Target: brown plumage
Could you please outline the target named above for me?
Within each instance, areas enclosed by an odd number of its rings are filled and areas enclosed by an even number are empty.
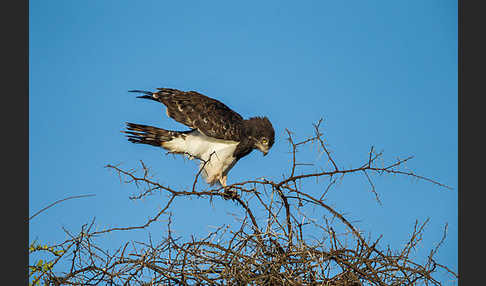
[[[148,99],[159,102],[165,105],[167,109],[167,115],[192,129],[187,131],[171,131],[141,124],[127,123],[127,131],[125,131],[130,142],[150,145],[164,148],[174,153],[181,153],[208,163],[199,165],[205,170],[207,182],[211,184],[218,180],[222,185],[226,185],[227,174],[237,161],[250,153],[253,149],[258,149],[266,155],[274,143],[275,132],[271,123],[266,117],[253,117],[246,120],[240,115],[218,100],[206,96],[195,91],[186,92],[169,88],[159,88],[154,92],[139,90],[131,90],[130,92],[145,94],[137,97]]]
[[[181,123],[193,129],[197,129],[209,137],[228,140],[240,141],[242,136],[242,129],[243,119],[241,115],[235,112],[219,101],[201,94],[195,91],[190,91],[186,92],[175,89],[167,88],[157,88],[158,92],[150,92],[138,90],[133,90],[129,92],[143,93],[148,95],[139,97],[161,102],[167,107],[167,112],[168,116]]]

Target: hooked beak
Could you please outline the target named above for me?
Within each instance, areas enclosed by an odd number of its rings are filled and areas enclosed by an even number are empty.
[[[268,153],[268,151],[263,151],[263,156],[266,156]]]

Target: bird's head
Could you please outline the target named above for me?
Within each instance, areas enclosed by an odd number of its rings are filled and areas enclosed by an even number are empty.
[[[262,152],[264,156],[267,154],[274,143],[275,132],[271,123],[267,117],[253,117],[247,120],[247,125],[252,142],[254,145],[254,147]]]

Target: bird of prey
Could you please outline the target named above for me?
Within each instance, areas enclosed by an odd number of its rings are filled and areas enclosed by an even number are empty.
[[[245,120],[241,115],[234,111],[218,100],[208,97],[195,91],[182,91],[170,88],[158,88],[155,92],[140,90],[129,90],[142,95],[136,97],[156,101],[165,105],[168,116],[190,128],[186,131],[172,131],[140,124],[128,123],[126,133],[129,141],[133,143],[141,143],[163,148],[172,153],[183,154],[192,159],[196,158],[200,160],[199,168],[207,183],[212,185],[218,182],[223,186],[227,187],[227,176],[232,167],[243,157],[247,155],[255,149],[260,150],[264,156],[268,153],[274,143],[274,128],[267,117],[252,117]]]

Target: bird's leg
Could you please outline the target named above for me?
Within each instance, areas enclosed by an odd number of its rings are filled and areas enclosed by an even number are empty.
[[[223,176],[219,178],[219,182],[220,182],[222,186],[226,188],[227,186],[227,176],[225,176],[227,175]]]
[[[238,196],[236,192],[236,191],[231,190],[231,188],[227,186],[227,177],[226,175],[219,178],[219,181],[224,188],[224,194],[225,194],[224,198],[226,199],[231,198],[235,198]]]

